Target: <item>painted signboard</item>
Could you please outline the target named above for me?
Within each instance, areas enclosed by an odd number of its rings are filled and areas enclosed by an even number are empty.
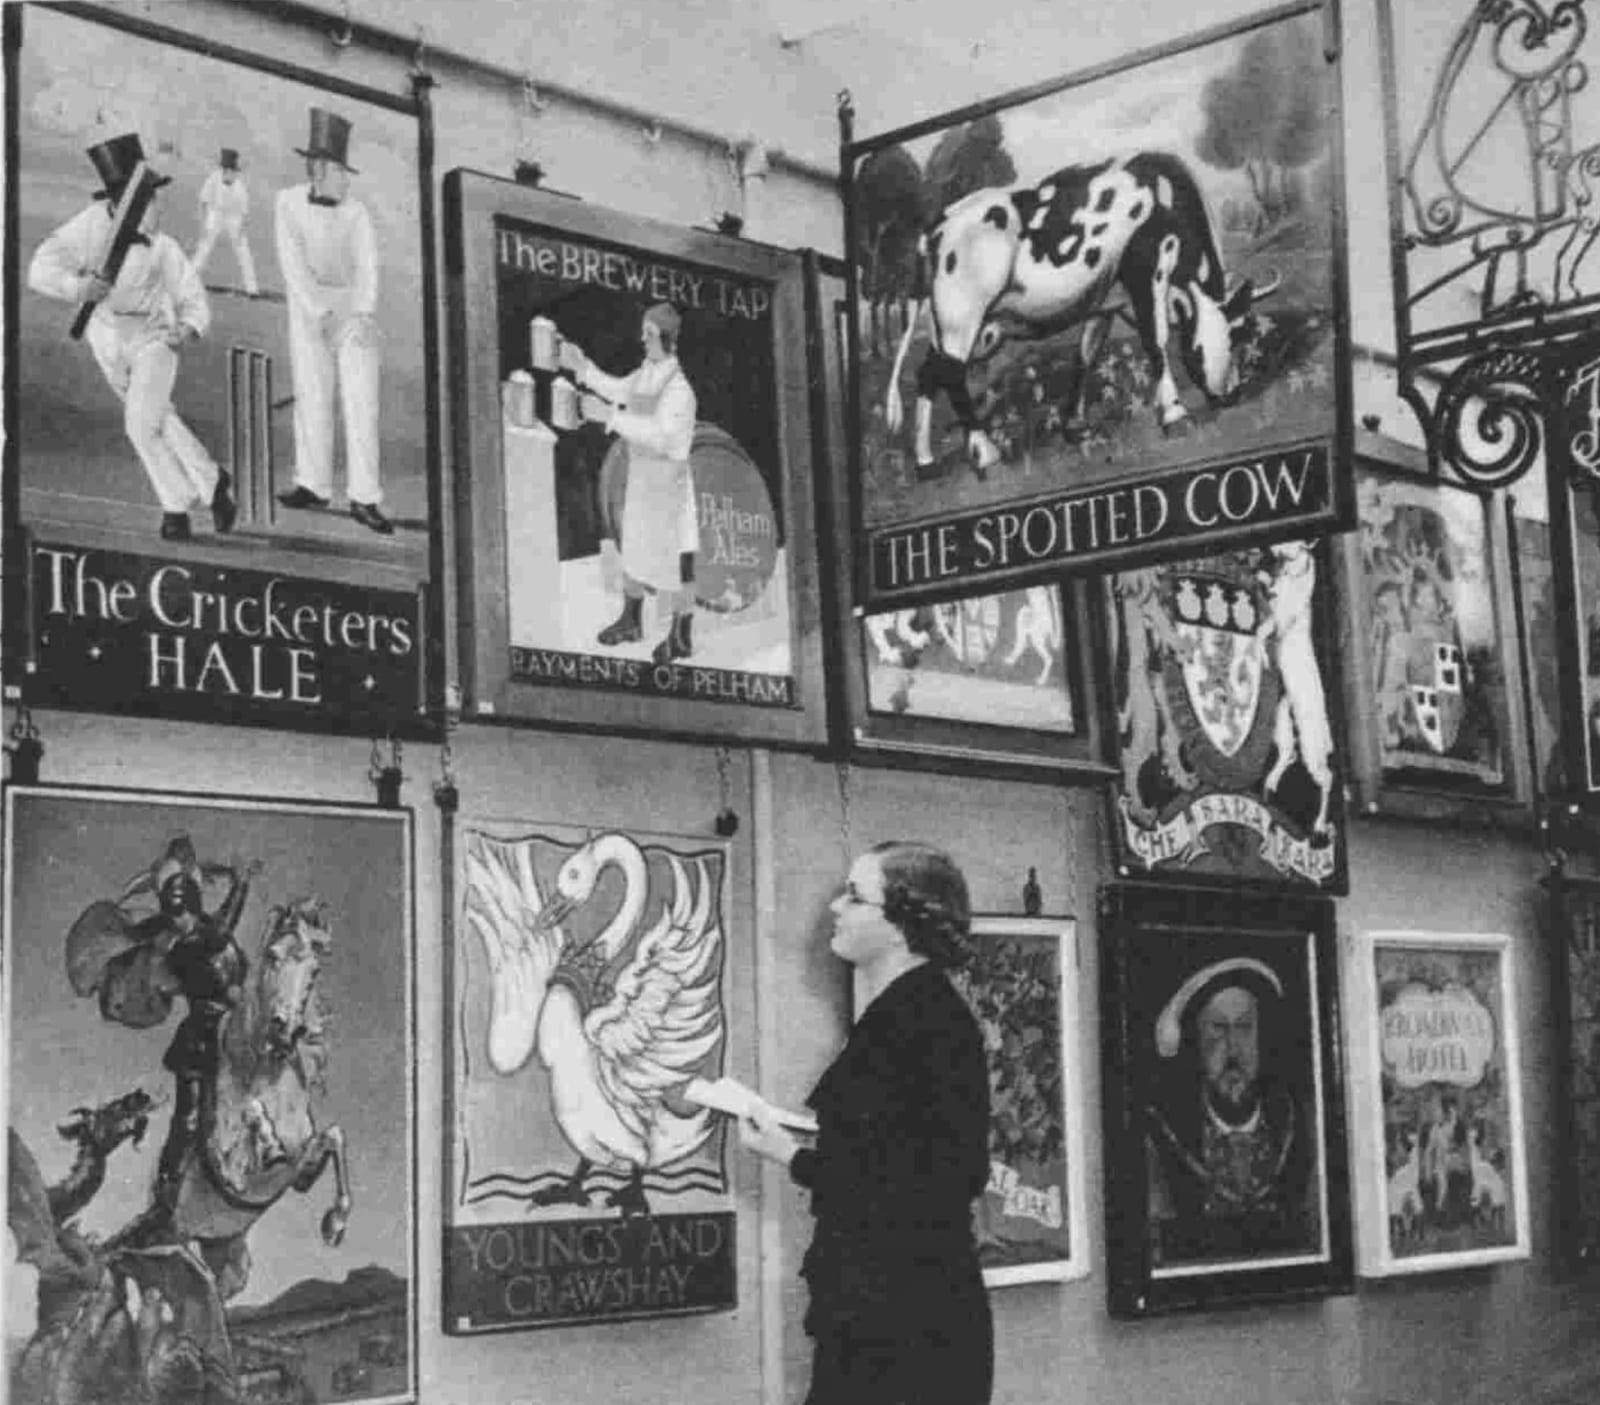
[[[726,850],[719,845],[566,828],[463,825],[459,832],[458,899],[448,1017],[451,1054],[443,1301],[446,1332],[468,1333],[702,1312],[736,1305],[735,1226],[721,1116],[688,1097],[696,1080],[715,1081],[727,1068],[728,1040],[724,987]]]
[[[1118,873],[1199,881],[1247,879],[1329,892],[1341,892],[1346,881],[1342,813],[1342,747],[1327,681],[1336,676],[1331,664],[1327,552],[1314,542],[1296,539],[1120,573],[1108,579],[1107,608],[1121,782],[1114,799]]]
[[[417,1399],[417,1361],[411,817],[409,811],[127,790],[9,786],[5,792],[4,1071],[8,1223],[13,1250],[0,1270],[11,1405],[42,1405],[67,1398],[399,1402]]]
[[[810,428],[804,394],[804,312],[799,258],[733,239],[660,225],[463,170],[446,178],[453,344],[462,388],[457,443],[464,562],[469,563],[462,645],[467,706],[474,715],[800,741],[820,738],[822,685],[810,491]]]
[[[1421,1272],[1528,1257],[1530,1242],[1511,940],[1504,935],[1419,932],[1363,933],[1354,952],[1352,1039],[1353,1092],[1361,1100],[1355,1121],[1360,1271],[1372,1275]]]
[[[303,580],[416,597],[411,613],[431,620],[437,593],[437,481],[432,183],[426,82],[401,98],[195,38],[123,7],[5,6],[8,103],[14,123],[7,193],[16,238],[8,243],[6,274],[17,315],[7,330],[7,515],[14,532],[6,544],[13,589],[35,596],[8,616],[7,684],[25,700],[95,709],[96,691],[50,675],[79,661],[29,648],[52,604],[36,592],[53,567],[39,552],[122,553],[172,563],[234,595],[229,578]],[[402,687],[369,690],[361,710],[392,733],[427,734],[443,680],[428,625]],[[244,688],[192,694],[188,716],[308,728],[346,725],[338,697],[298,709],[263,706]]]
[[[1328,7],[1313,3],[1255,17],[1131,60],[858,142],[845,109],[846,241],[854,256],[857,421],[851,441],[864,604],[1022,584],[1054,574],[1204,550],[1253,536],[1304,531],[1348,518],[1345,316],[1337,62]]]
[[[978,1019],[991,1072],[990,1179],[975,1211],[975,1232],[985,1279],[989,1285],[1081,1277],[1089,1272],[1084,1171],[1082,1080],[1078,1051],[1076,926],[1071,920],[977,915],[972,921],[975,957],[951,977]]]
[[[1113,1314],[1130,1315],[1350,1290],[1351,1272],[1333,906],[1328,899],[1232,892],[1207,894],[1151,885],[1115,884],[1103,891],[1101,918],[1103,979],[1108,1297]]]

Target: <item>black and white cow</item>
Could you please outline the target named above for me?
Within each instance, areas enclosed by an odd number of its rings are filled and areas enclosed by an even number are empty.
[[[1033,341],[1081,326],[1083,367],[1098,357],[1118,308],[1106,306],[1109,293],[1120,285],[1149,365],[1158,420],[1166,430],[1188,417],[1173,374],[1173,345],[1191,380],[1213,404],[1227,404],[1239,391],[1239,352],[1251,303],[1277,286],[1254,289],[1248,279],[1229,290],[1203,194],[1184,161],[1169,154],[1147,151],[1124,159],[1066,167],[1034,185],[979,190],[950,205],[922,239],[923,279],[931,321],[930,354],[918,379],[918,460],[931,460],[926,441],[933,392],[944,388],[969,437],[969,449],[980,471],[999,457],[972,409],[964,374],[1009,340]],[[909,322],[890,379],[885,415],[892,431],[903,419],[898,380],[913,332]],[[1062,407],[1068,422],[1080,413],[1076,403]]]

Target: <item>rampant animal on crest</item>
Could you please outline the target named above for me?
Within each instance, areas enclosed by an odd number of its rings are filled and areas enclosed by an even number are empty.
[[[666,855],[672,890],[652,918],[648,859],[639,845],[625,834],[607,831],[586,841],[562,862],[548,900],[541,890],[529,846],[474,836],[467,850],[466,922],[480,940],[492,974],[487,1052],[494,1071],[507,1076],[521,1069],[535,1051],[547,1074],[554,1121],[579,1160],[568,1177],[529,1193],[533,1204],[589,1204],[585,1180],[596,1168],[622,1172],[627,1179],[606,1201],[626,1217],[649,1214],[644,1173],[681,1161],[705,1145],[714,1127],[710,1109],[685,1102],[683,1092],[702,1074],[715,1077],[712,1065],[725,1036],[720,987],[723,934],[711,870],[703,857],[687,865],[675,854]],[[571,914],[595,900],[604,873],[613,868],[622,878],[622,893],[608,921],[587,942],[577,943],[564,925]]]

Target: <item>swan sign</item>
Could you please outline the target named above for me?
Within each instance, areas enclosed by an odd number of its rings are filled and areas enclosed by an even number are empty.
[[[726,1072],[724,902],[727,856],[722,846],[559,827],[484,828],[463,826],[452,973],[453,1113],[444,1295],[447,1331],[462,1333],[698,1312],[736,1306],[735,1231],[722,1118],[687,1095],[696,1080],[714,1081]]]

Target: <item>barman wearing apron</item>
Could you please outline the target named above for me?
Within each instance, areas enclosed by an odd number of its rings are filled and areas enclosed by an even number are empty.
[[[630,375],[618,378],[599,370],[579,348],[569,342],[562,343],[561,364],[573,372],[585,392],[579,405],[583,417],[618,435],[628,445],[628,466],[618,544],[624,578],[624,601],[621,615],[597,634],[598,643],[610,647],[642,638],[642,605],[645,594],[659,592],[672,608],[672,627],[652,653],[654,663],[667,663],[691,654],[695,558],[700,543],[690,454],[697,413],[697,398],[675,355],[682,317],[674,306],[660,302],[644,312],[640,331],[645,361]]]

